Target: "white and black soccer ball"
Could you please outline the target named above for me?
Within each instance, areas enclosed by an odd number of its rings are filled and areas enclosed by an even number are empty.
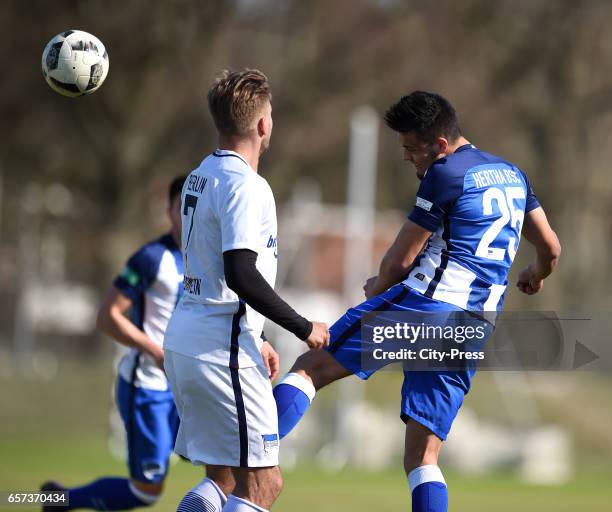
[[[51,88],[64,96],[75,97],[93,93],[102,85],[108,73],[109,67],[108,55],[104,46],[100,40],[87,32],[76,30],[68,30],[52,38],[44,50],[42,57],[42,68],[44,77]]]

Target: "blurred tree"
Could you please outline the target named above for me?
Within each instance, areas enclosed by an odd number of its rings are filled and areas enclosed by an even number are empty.
[[[0,51],[5,70],[0,86],[0,113],[3,143],[0,152],[3,191],[0,266],[0,294],[7,298],[16,291],[11,276],[18,235],[19,206],[26,182],[64,182],[76,197],[67,236],[74,258],[70,272],[101,287],[134,247],[158,230],[163,219],[165,185],[174,175],[190,171],[215,146],[214,131],[205,109],[205,92],[220,68],[259,67],[269,75],[274,93],[275,134],[262,166],[282,205],[298,176],[309,176],[320,182],[325,202],[344,202],[349,112],[363,104],[371,104],[381,113],[402,95],[417,88],[435,90],[445,95],[457,106],[466,135],[477,145],[510,158],[528,172],[566,246],[558,280],[550,282],[555,293],[543,296],[547,307],[609,306],[610,286],[591,274],[610,267],[612,181],[607,179],[612,119],[612,36],[608,28],[612,20],[610,2],[594,0],[478,0],[452,1],[338,0],[334,1],[210,0],[152,1],[148,0],[48,2],[6,1],[0,18],[5,39]],[[53,94],[40,75],[40,53],[50,37],[67,28],[79,28],[96,34],[108,47],[111,71],[102,89],[94,95],[74,100]],[[394,133],[382,128],[378,207],[409,209],[417,183],[409,166],[403,163]]]

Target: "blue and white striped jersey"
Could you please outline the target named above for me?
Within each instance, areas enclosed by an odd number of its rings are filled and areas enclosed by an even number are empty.
[[[123,271],[114,281],[113,285],[132,301],[131,312],[131,321],[142,330],[161,347],[168,322],[182,293],[183,285],[183,261],[181,252],[170,233],[146,244],[130,257]],[[150,356],[132,348],[122,359],[119,365],[119,373],[123,379],[139,387],[163,391],[169,388],[164,373]]]
[[[427,170],[417,193],[416,204],[408,219],[434,233],[403,283],[428,297],[473,311],[501,311],[504,301],[508,273],[518,248],[525,213],[537,208],[539,204],[527,177],[519,168],[497,156],[482,151],[470,144],[465,144],[450,155],[437,161]]]

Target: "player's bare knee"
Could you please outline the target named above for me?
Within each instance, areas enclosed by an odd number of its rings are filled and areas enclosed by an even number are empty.
[[[308,351],[299,356],[290,370],[291,373],[296,373],[314,384],[314,380],[318,377],[319,366],[316,360],[316,354],[313,358],[314,351]]]
[[[299,374],[311,382],[317,391],[318,390],[333,382],[350,374],[347,370],[338,363],[335,360],[328,352],[324,351],[311,350],[301,355],[296,361],[290,371]]]
[[[234,473],[236,480],[236,486],[233,494],[243,497],[256,504],[268,510],[281,493],[283,486],[283,481],[282,476],[278,467],[271,467],[269,468],[247,469],[235,468]]]
[[[281,492],[284,484],[281,472],[277,466],[273,468],[270,468],[263,473],[263,478],[258,480],[258,488],[256,493],[263,503],[269,504],[269,506],[277,499]]]
[[[206,465],[206,476],[214,482],[223,492],[226,496],[232,493],[237,484],[233,473],[229,467],[214,465]]]
[[[271,488],[274,495],[275,495],[275,500],[279,496],[283,488],[284,484],[283,478],[281,472],[276,467],[276,471],[271,474],[270,483]]]
[[[308,351],[301,354],[296,360],[290,370],[292,372],[303,374],[308,374],[312,370],[313,364],[312,352]]]
[[[407,474],[418,467],[426,465],[437,465],[438,459],[442,444],[442,440],[438,437],[430,430],[412,419],[409,419],[406,424],[406,432],[404,458],[404,468]]]

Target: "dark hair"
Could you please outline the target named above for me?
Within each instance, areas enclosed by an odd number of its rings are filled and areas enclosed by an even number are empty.
[[[408,95],[404,96],[387,111],[384,117],[386,123],[392,130],[402,133],[414,131],[423,141],[432,142],[441,135],[452,143],[461,135],[461,131],[455,110],[447,99],[438,94],[421,91],[414,91]]]
[[[169,204],[171,204],[177,195],[180,196],[184,184],[187,176],[185,175],[181,175],[174,178],[170,184],[168,190],[168,194]]]
[[[267,77],[260,70],[247,68],[242,71],[236,71],[224,70],[209,90],[207,96],[209,109],[216,127],[221,135],[246,135],[252,128],[253,122],[265,103],[271,101],[272,97]]]

